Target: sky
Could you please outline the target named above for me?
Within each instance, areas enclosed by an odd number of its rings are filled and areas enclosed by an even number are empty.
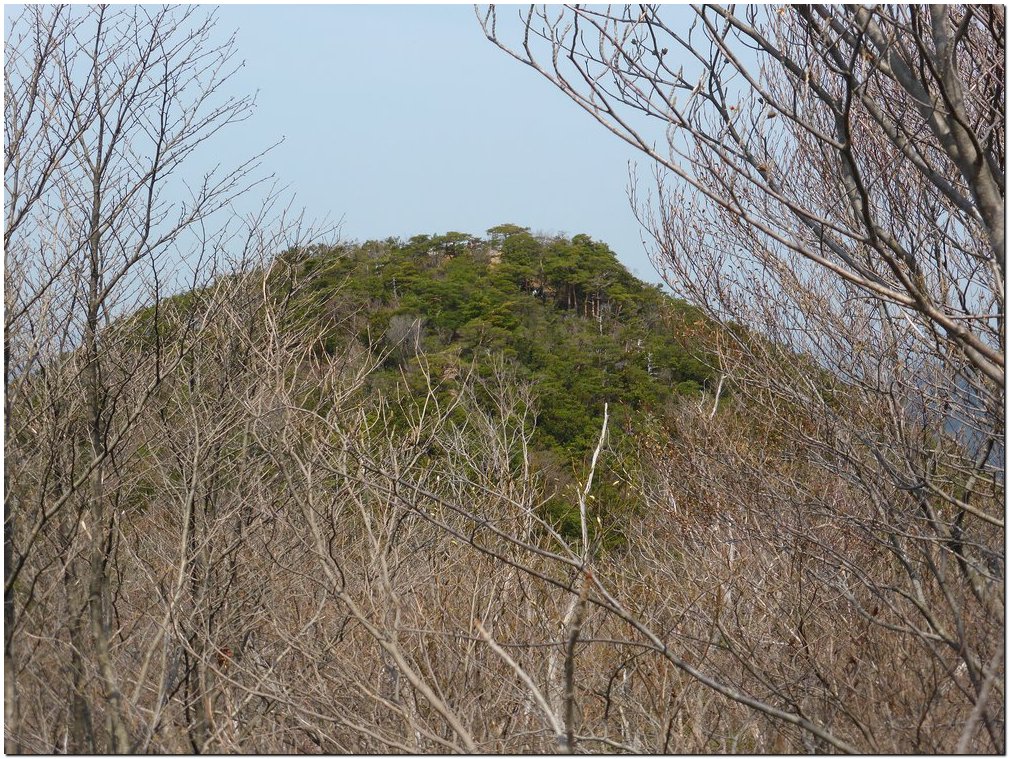
[[[479,235],[495,224],[514,223],[548,233],[587,234],[610,245],[624,264],[645,281],[659,281],[647,258],[640,229],[628,201],[629,169],[648,179],[651,168],[646,160],[603,128],[538,73],[510,58],[485,38],[472,5],[224,5],[217,11],[220,34],[236,32],[238,55],[246,63],[230,83],[236,93],[258,92],[254,118],[230,128],[214,146],[216,160],[236,162],[283,138],[284,142],[267,156],[263,166],[290,190],[311,218],[341,222],[339,238],[350,241],[459,231]],[[520,6],[506,6],[498,12],[517,16]]]

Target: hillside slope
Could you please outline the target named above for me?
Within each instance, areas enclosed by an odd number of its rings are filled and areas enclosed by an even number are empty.
[[[321,248],[287,258],[297,279],[312,278],[300,307],[304,319],[323,320],[328,326],[324,347],[331,352],[350,338],[384,349],[388,355],[373,379],[377,384],[416,370],[423,355],[447,391],[470,368],[484,373],[492,357],[501,356],[514,367],[519,378],[534,383],[538,402],[537,439],[541,446],[579,456],[595,444],[604,402],[615,406],[618,420],[631,411],[659,414],[673,395],[698,392],[712,377],[700,355],[696,338],[704,326],[698,311],[631,276],[608,247],[586,236],[537,238],[521,227],[504,225],[490,229],[488,240],[458,233]]]
[[[286,254],[277,289],[295,285],[300,294],[295,310],[301,320],[321,326],[318,350],[337,354],[353,341],[377,351],[383,358],[366,382],[372,392],[402,395],[422,403],[430,392],[447,404],[469,377],[483,383],[505,366],[512,382],[529,388],[529,418],[534,464],[554,485],[557,494],[547,506],[564,534],[575,528],[571,472],[582,467],[597,442],[605,404],[610,404],[610,450],[619,451],[629,431],[660,423],[677,398],[698,394],[713,378],[701,347],[706,325],[696,309],[633,277],[607,246],[584,235],[537,237],[524,228],[508,224],[489,229],[486,240],[455,232],[326,247]],[[604,499],[613,513],[633,509],[633,500],[613,477],[606,477]],[[635,465],[617,456],[613,465]]]

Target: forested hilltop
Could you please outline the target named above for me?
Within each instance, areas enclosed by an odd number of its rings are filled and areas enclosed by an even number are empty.
[[[585,235],[546,237],[511,223],[489,229],[486,240],[457,232],[334,246],[318,246],[283,256],[272,285],[279,290],[293,286],[300,290],[293,310],[302,320],[322,326],[318,347],[330,353],[342,351],[350,339],[375,351],[381,360],[364,383],[362,391],[386,394],[401,392],[422,400],[429,394],[447,406],[467,383],[485,383],[504,368],[513,382],[529,388],[526,422],[536,471],[547,473],[559,492],[550,500],[551,520],[564,532],[576,530],[572,467],[583,467],[598,442],[605,404],[610,405],[609,440],[614,450],[625,451],[624,466],[633,464],[622,438],[636,428],[659,431],[663,420],[683,397],[697,399],[715,377],[704,343],[706,321],[699,311],[632,277],[608,246]],[[611,475],[604,488],[610,507],[629,504],[630,495]]]
[[[447,419],[463,428],[473,423],[456,399],[473,387],[477,414],[494,414],[499,400],[488,388],[505,380],[523,392],[521,434],[528,436],[527,466],[553,488],[541,508],[541,517],[564,536],[578,538],[577,479],[598,443],[607,408],[607,450],[613,454],[600,463],[600,510],[589,531],[611,546],[620,540],[619,524],[641,505],[626,485],[627,472],[640,470],[638,451],[629,435],[668,436],[670,417],[682,402],[699,402],[705,390],[714,391],[718,381],[710,348],[715,331],[700,311],[631,276],[607,245],[580,234],[572,237],[535,235],[526,228],[507,223],[488,230],[488,239],[455,232],[336,245],[314,245],[285,253],[261,271],[268,296],[280,310],[283,325],[316,357],[338,357],[361,350],[373,359],[356,392],[363,397],[396,399],[384,418],[391,439],[409,435],[414,414],[429,401],[452,410]],[[142,338],[152,330],[156,310],[149,308],[124,321],[124,329]],[[200,304],[201,293],[188,293],[165,301],[160,307],[167,314]]]
[[[299,304],[306,318],[326,322],[323,346],[331,352],[349,336],[381,350],[386,356],[369,383],[384,388],[403,375],[414,376],[422,366],[434,375],[442,392],[458,389],[460,377],[472,371],[484,378],[500,358],[515,370],[517,379],[534,384],[536,400],[536,440],[542,448],[583,455],[597,441],[604,404],[660,415],[675,394],[697,395],[713,376],[698,338],[705,322],[699,311],[632,277],[606,245],[584,236],[543,238],[511,224],[490,229],[488,241],[458,233],[313,249],[284,258],[305,291]]]

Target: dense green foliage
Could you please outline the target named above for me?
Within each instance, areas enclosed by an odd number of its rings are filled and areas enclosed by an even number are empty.
[[[598,439],[605,402],[611,406],[610,449],[618,452],[628,431],[647,420],[659,423],[677,396],[697,393],[712,380],[696,337],[706,329],[698,311],[632,276],[607,246],[584,235],[545,238],[508,223],[489,230],[486,240],[459,233],[321,247],[285,254],[277,282],[298,283],[297,317],[326,326],[318,349],[338,353],[351,339],[378,349],[385,359],[370,379],[372,389],[387,393],[404,387],[421,398],[430,379],[440,397],[449,400],[467,375],[486,379],[503,358],[516,379],[533,387],[533,452],[538,467],[561,485],[587,460]],[[630,505],[629,494],[618,492],[604,472],[599,482],[610,511],[625,512]],[[563,532],[574,518],[571,498],[560,493],[552,507]],[[607,466],[620,466],[619,456],[609,456]]]
[[[472,368],[478,375],[488,369],[490,356],[503,355],[522,378],[534,384],[537,398],[536,441],[544,448],[579,456],[590,450],[597,440],[604,401],[611,404],[620,430],[630,421],[629,412],[659,414],[676,393],[695,393],[712,379],[710,370],[697,354],[697,342],[690,339],[702,322],[698,311],[631,276],[607,246],[583,235],[543,239],[511,224],[490,229],[488,241],[457,233],[314,249],[288,259],[299,278],[310,277],[309,296],[299,310],[305,318],[326,320],[329,330],[323,347],[333,352],[348,337],[386,349],[388,356],[372,381],[381,385],[417,370],[421,352],[448,393],[454,381]]]

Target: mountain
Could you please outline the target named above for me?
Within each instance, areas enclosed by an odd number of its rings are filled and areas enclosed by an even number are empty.
[[[713,378],[701,345],[709,327],[696,309],[631,276],[607,245],[584,235],[543,237],[511,223],[491,228],[484,239],[456,232],[312,248],[284,253],[273,287],[297,291],[296,318],[319,326],[318,352],[338,353],[354,342],[376,352],[381,359],[365,384],[370,392],[434,398],[447,405],[469,377],[486,383],[494,372],[506,367],[511,381],[529,388],[531,438],[535,464],[555,485],[556,494],[547,507],[564,533],[576,525],[571,489],[574,471],[585,463],[598,441],[605,403],[609,405],[611,450],[621,452],[629,432],[660,424],[675,399],[698,394]],[[634,498],[603,472],[601,497],[613,512],[632,508]],[[622,465],[618,454],[609,467]]]

